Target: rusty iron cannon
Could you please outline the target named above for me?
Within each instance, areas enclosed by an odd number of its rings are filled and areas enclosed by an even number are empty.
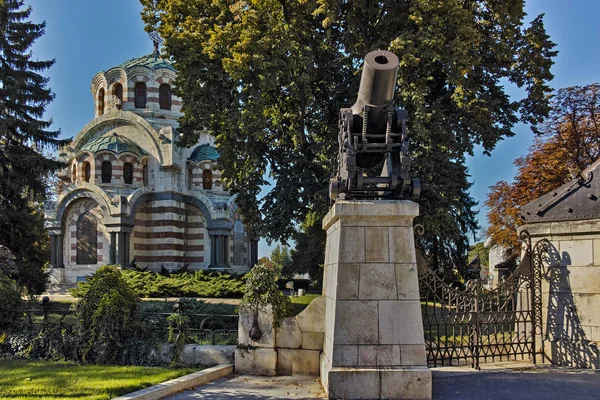
[[[408,152],[409,144],[406,125],[407,121],[406,110],[394,106],[394,95],[399,61],[397,56],[390,52],[378,49],[367,54],[365,58],[357,100],[351,108],[340,109],[339,126],[339,143],[338,166],[336,176],[331,179],[329,193],[331,200],[356,199],[418,199],[420,194],[420,182],[409,175],[411,162]]]

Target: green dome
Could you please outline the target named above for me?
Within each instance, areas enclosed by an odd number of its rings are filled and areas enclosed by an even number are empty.
[[[217,150],[213,147],[207,144],[203,144],[194,149],[194,150],[188,159],[197,162],[208,160],[216,161],[220,156]]]
[[[94,154],[103,151],[110,151],[116,154],[127,153],[125,152],[132,153],[140,157],[144,156],[145,152],[136,144],[132,141],[122,136],[120,136],[115,133],[109,133],[85,145],[81,149],[81,151],[88,151]]]
[[[172,65],[171,61],[164,59],[160,58],[159,53],[153,53],[129,60],[128,60],[118,66],[124,69],[128,69],[137,66],[144,66],[149,68],[155,70],[163,68],[171,70],[176,72],[174,67]]]

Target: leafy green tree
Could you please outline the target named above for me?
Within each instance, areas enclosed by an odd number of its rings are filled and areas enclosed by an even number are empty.
[[[215,133],[221,154],[220,165],[229,188],[238,195],[238,203],[252,229],[270,240],[308,242],[303,237],[317,227],[328,209],[327,188],[336,162],[339,108],[350,106],[355,100],[360,77],[359,70],[363,58],[370,50],[387,49],[400,56],[396,103],[408,109],[414,175],[423,181],[420,222],[427,228],[421,244],[434,262],[448,270],[466,258],[468,248],[467,235],[477,228],[464,156],[473,153],[476,144],[488,155],[500,139],[514,135],[513,126],[519,122],[537,124],[549,111],[547,99],[554,46],[545,32],[541,15],[526,26],[523,0],[409,0],[405,1],[279,0],[234,1],[228,0],[140,0],[144,6],[143,17],[148,30],[157,30],[165,40],[165,52],[175,60],[179,74],[175,86],[184,103],[181,127],[185,143],[194,143],[203,128]],[[504,90],[508,82],[524,89],[525,98],[512,100]],[[274,185],[263,199],[257,198],[267,170]],[[314,252],[299,252],[297,257],[314,256]],[[312,246],[322,251],[324,246]]]
[[[485,247],[483,242],[478,242],[470,247],[468,255],[468,262],[472,261],[477,257],[479,257],[479,262],[482,267],[487,267],[489,263],[489,248]]]
[[[290,277],[294,272],[291,267],[292,265],[292,260],[289,248],[285,245],[277,245],[272,251],[270,258],[271,262],[280,270],[283,277]]]
[[[31,293],[39,293],[44,290],[46,278],[43,271],[44,264],[48,258],[46,233],[43,228],[42,204],[46,194],[46,180],[51,173],[60,167],[59,163],[45,157],[41,152],[45,149],[55,149],[64,142],[57,139],[60,132],[49,130],[52,121],[42,119],[45,107],[54,97],[47,85],[49,79],[39,74],[53,65],[54,61],[39,61],[34,59],[30,49],[32,43],[44,33],[45,23],[36,24],[28,21],[32,8],[24,8],[22,0],[0,0],[0,121],[0,244],[7,246],[14,254],[18,270],[14,276],[20,284],[28,288]]]

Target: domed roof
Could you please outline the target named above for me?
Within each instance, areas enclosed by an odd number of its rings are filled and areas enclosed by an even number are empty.
[[[194,149],[194,150],[188,159],[193,161],[198,162],[206,160],[210,160],[215,161],[219,158],[220,154],[214,147],[208,144],[203,144]]]
[[[124,69],[128,69],[137,66],[144,66],[149,68],[153,70],[164,68],[176,72],[170,60],[162,59],[157,52],[153,52],[153,53],[139,57],[126,61],[118,66]]]
[[[139,146],[129,139],[114,133],[107,133],[101,137],[84,145],[81,149],[81,151],[89,151],[92,153],[96,153],[102,151],[110,151],[116,154],[127,153],[125,152],[136,154],[139,158],[146,154]]]

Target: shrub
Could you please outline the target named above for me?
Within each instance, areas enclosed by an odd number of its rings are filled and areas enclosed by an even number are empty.
[[[135,270],[123,270],[122,277],[134,291],[137,296],[146,298],[151,297],[159,298],[166,297],[204,297],[213,298],[242,297],[244,283],[243,278],[227,274],[202,271],[171,273],[167,276],[159,273]],[[83,297],[89,288],[91,282],[82,282],[75,288],[71,290],[71,294],[76,297]]]
[[[22,304],[21,295],[20,291],[15,282],[0,272],[0,329],[5,328],[16,322],[19,318],[19,313],[14,310],[20,308]]]
[[[88,290],[78,304],[76,309],[77,327],[82,344],[81,357],[83,361],[94,361],[100,363],[122,363],[124,351],[128,345],[135,336],[136,328],[139,324],[136,315],[138,304],[138,299],[133,290],[122,277],[121,273],[116,266],[103,266],[89,280]]]
[[[258,325],[258,311],[270,305],[272,309],[275,324],[278,325],[282,319],[292,313],[293,308],[289,298],[280,291],[277,284],[277,279],[280,272],[278,268],[269,267],[263,264],[258,264],[247,274],[243,298],[240,303],[240,307],[248,307],[253,314],[253,324],[249,331],[249,336],[254,340],[259,340],[262,334]]]

